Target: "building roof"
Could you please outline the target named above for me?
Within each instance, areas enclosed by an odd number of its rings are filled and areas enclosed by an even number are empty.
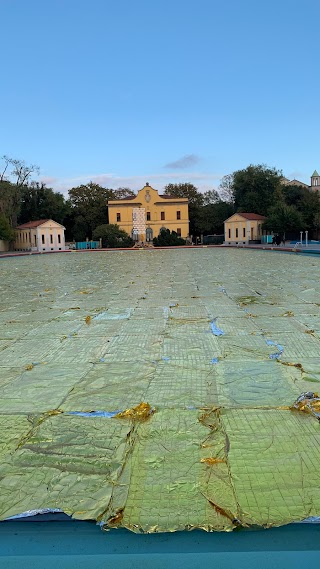
[[[159,197],[163,198],[164,199],[174,200],[179,199],[179,200],[183,199],[188,200],[188,198],[184,196],[175,196],[163,194],[160,195],[159,193]]]
[[[304,183],[299,180],[295,179],[291,180],[288,185],[292,184],[292,185],[296,186],[300,186],[304,188],[310,188],[310,186],[309,185]]]
[[[172,200],[179,200],[185,199],[187,202],[188,198],[186,197],[180,197],[162,194],[159,194],[159,197],[163,199]],[[129,196],[129,197],[117,199],[118,200],[111,200],[113,199],[108,200],[108,203],[123,201],[127,201],[136,199],[138,197],[136,196]]]
[[[135,199],[138,196],[134,195],[136,196],[130,196],[122,198],[116,199],[118,200],[111,200],[113,199],[108,200],[108,202],[111,201],[126,201]]]
[[[28,222],[17,226],[17,229],[25,229],[34,228],[39,226],[49,221],[53,221],[54,220],[46,219],[40,219],[42,220],[37,220]]]
[[[316,169],[312,175],[312,177],[316,177],[319,176],[318,172],[317,171]]]
[[[265,220],[266,218],[266,217],[259,214],[253,213],[239,212],[237,213],[246,219],[251,220]]]
[[[224,221],[228,221],[231,219],[236,215],[239,215],[248,220],[261,220],[261,221],[266,219],[266,217],[259,214],[254,213],[240,212],[236,212],[226,220]]]
[[[290,180],[286,178],[282,178],[281,180],[281,184],[285,186],[291,186],[289,185],[300,186],[306,188],[310,188],[310,185],[307,184],[301,181],[294,178],[295,179]]]
[[[182,203],[182,201],[188,202],[189,201],[187,197],[180,197],[169,195],[163,194],[159,194],[157,189],[151,187],[148,182],[147,182],[144,187],[140,190],[139,190],[137,194],[138,195],[126,197],[128,198],[112,199],[108,200],[108,205],[115,206],[121,203],[122,202],[132,201],[137,199],[137,197],[140,201],[140,198],[139,193],[141,196],[141,193],[145,191],[150,192],[155,192],[158,196],[160,198],[163,200],[175,200],[178,202]]]
[[[63,225],[57,222],[52,219],[43,219],[39,220],[31,221],[20,225],[15,229],[30,229],[42,226],[44,224],[50,222],[64,229],[65,229]]]

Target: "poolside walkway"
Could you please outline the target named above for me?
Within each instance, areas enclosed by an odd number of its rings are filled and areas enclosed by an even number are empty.
[[[35,251],[14,251],[0,252],[0,257],[16,257],[36,255],[63,253],[80,253],[87,252],[94,253],[104,251],[109,252],[124,251],[138,251],[145,250],[150,251],[166,249],[168,250],[177,249],[192,249],[215,248],[251,249],[277,251],[296,253],[320,254],[320,244],[308,244],[308,246],[300,246],[296,247],[288,241],[285,246],[279,246],[271,244],[230,245],[205,245],[201,244],[197,245],[190,245],[166,247],[144,248],[130,247],[132,248],[104,248],[94,249],[74,250],[66,249],[62,251],[47,251],[43,252]]]

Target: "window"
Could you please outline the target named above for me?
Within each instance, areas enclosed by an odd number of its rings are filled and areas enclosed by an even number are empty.
[[[244,239],[246,235],[246,230],[247,229],[243,228],[243,235]]]
[[[318,178],[314,178],[314,186],[318,186]]]
[[[42,244],[45,244],[45,236],[43,233],[41,236],[42,240]]]
[[[147,242],[151,242],[153,239],[153,231],[149,226],[146,230],[146,240]]]
[[[54,235],[50,234],[50,244],[53,244],[53,236]]]
[[[177,211],[177,220],[180,220],[181,218],[181,212],[179,211]]]
[[[161,220],[165,220],[165,212],[161,212]]]
[[[228,232],[228,237],[230,240],[231,236],[231,230],[229,227]]]
[[[236,238],[238,238],[238,228],[236,228]]]
[[[262,234],[261,233],[261,226],[262,225],[258,224],[258,235]]]
[[[151,213],[149,212],[147,212],[147,221],[150,221],[151,219]]]
[[[61,236],[62,235],[58,234],[58,242],[60,245],[61,241]]]
[[[181,228],[177,228],[177,234],[180,238],[181,236]]]
[[[117,218],[117,222],[121,222],[121,214],[119,213],[116,214]]]

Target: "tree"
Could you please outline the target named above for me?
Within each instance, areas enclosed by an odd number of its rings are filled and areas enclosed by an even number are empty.
[[[213,189],[203,193],[203,205],[205,206],[215,204],[221,201],[221,198],[219,193],[217,190]]]
[[[21,188],[29,181],[31,174],[35,172],[39,174],[39,167],[33,164],[27,166],[24,161],[16,159],[11,158],[5,155],[1,157],[4,163],[2,170],[0,174],[0,181],[7,180],[9,174],[9,179],[14,178],[13,182],[17,187]]]
[[[178,236],[176,232],[172,231],[171,233],[169,229],[163,228],[159,231],[159,236],[153,239],[153,243],[155,247],[178,246],[185,245],[186,241],[179,236]]]
[[[93,232],[93,239],[97,240],[102,239],[102,246],[107,248],[111,248],[132,247],[134,242],[129,235],[116,224],[102,224],[96,228]]]
[[[39,173],[39,167],[33,164],[27,165],[24,161],[11,158],[6,155],[2,157],[3,166],[0,175],[0,185],[1,193],[2,209],[6,210],[9,221],[12,227],[16,227],[18,215],[20,210],[22,190],[27,184],[30,179],[31,174],[35,172]]]
[[[171,195],[171,196],[188,198],[189,208],[189,231],[191,235],[200,235],[200,232],[197,226],[197,219],[199,215],[199,210],[203,205],[204,201],[204,197],[194,185],[190,183],[180,183],[178,184],[169,184],[165,186],[164,195]]]
[[[73,211],[67,222],[67,230],[68,228],[67,234],[69,239],[80,242],[85,241],[88,236],[91,235],[91,229],[86,221],[82,215],[77,215]]]
[[[320,197],[318,192],[314,192],[302,186],[292,185],[283,186],[282,191],[284,198],[286,204],[294,207],[302,215],[302,228],[305,230],[314,230],[318,233],[315,221],[317,214],[320,214]]]
[[[197,219],[197,225],[203,234],[210,235],[217,234],[215,235],[224,234],[224,221],[230,217],[233,213],[233,204],[222,201],[219,202],[207,205],[200,209],[198,218]]]
[[[6,180],[0,180],[0,211],[7,219],[11,218],[12,212],[12,197],[16,190],[13,184]]]
[[[320,212],[316,212],[314,215],[313,222],[313,226],[315,231],[315,235],[316,239],[319,239],[320,223]]]
[[[129,188],[125,187],[121,187],[113,191],[113,198],[109,198],[112,199],[118,200],[122,199],[125,199],[131,197],[135,197],[136,193]]]
[[[292,205],[281,204],[270,208],[267,220],[263,225],[263,227],[276,233],[284,234],[288,232],[295,231],[299,231],[303,229],[303,219],[301,213]]]
[[[203,205],[203,195],[199,191],[193,184],[189,183],[183,183],[175,184],[169,183],[171,184],[166,185],[164,191],[164,195],[169,196],[173,196],[183,198],[188,198],[189,202],[189,207],[194,206],[199,207]]]
[[[65,201],[64,196],[58,192],[54,192],[52,188],[47,188],[44,183],[33,182],[28,186],[22,188],[21,208],[18,220],[22,223],[39,219],[52,219],[63,225],[65,217],[66,217],[70,210],[70,203]]]
[[[8,219],[2,214],[0,214],[0,240],[9,241],[14,241],[15,237],[15,232],[12,228],[10,224]]]
[[[270,168],[265,165],[250,165],[245,169],[234,172],[232,182],[233,197],[236,211],[251,212],[266,215],[268,214],[268,209],[274,205],[274,196],[276,192],[281,186],[282,172],[274,168]]]
[[[227,203],[234,203],[234,193],[233,188],[234,180],[234,176],[233,174],[229,174],[224,176],[221,180],[219,187],[219,193],[222,201],[223,201]]]
[[[114,198],[114,194],[112,189],[104,188],[97,184],[90,182],[90,183],[69,189],[69,197],[73,215],[75,220],[77,217],[81,217],[81,226],[83,230],[80,241],[87,238],[91,239],[92,233],[96,227],[108,223],[108,214],[107,201]]]

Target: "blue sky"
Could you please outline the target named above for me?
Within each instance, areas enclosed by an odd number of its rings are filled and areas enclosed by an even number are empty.
[[[314,169],[320,170],[319,129],[320,56],[319,39],[320,4],[317,0],[24,0],[0,0],[0,18],[1,24],[0,153],[40,165],[40,179],[60,192],[93,179],[107,187],[128,186],[137,191],[147,181],[161,191],[166,183],[190,181],[203,190],[217,187],[222,176],[252,164],[263,163],[283,170],[284,175],[307,182]]]

